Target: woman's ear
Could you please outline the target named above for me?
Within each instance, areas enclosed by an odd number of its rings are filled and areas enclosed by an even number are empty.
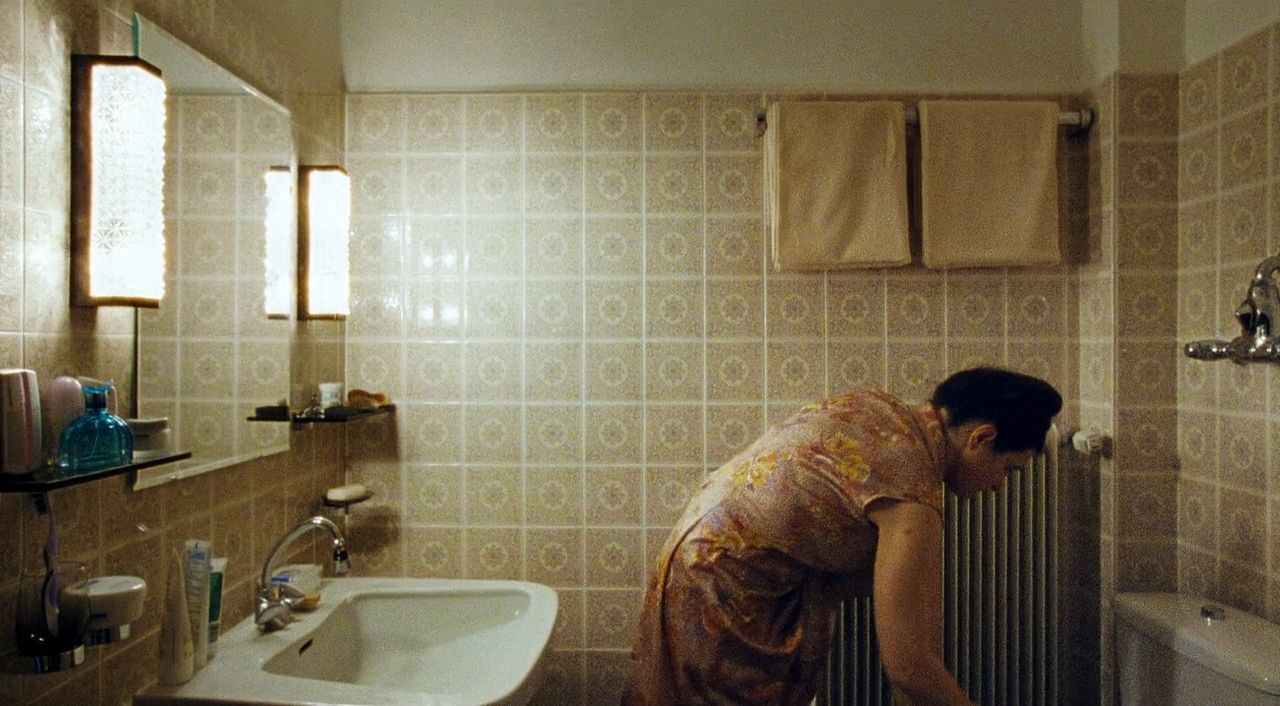
[[[992,450],[997,436],[997,429],[994,424],[988,422],[984,422],[975,425],[970,431],[966,440],[966,445],[972,450],[984,449],[985,450]]]

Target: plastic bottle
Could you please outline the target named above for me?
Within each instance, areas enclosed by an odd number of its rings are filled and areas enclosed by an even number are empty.
[[[194,654],[190,619],[186,599],[184,562],[176,551],[171,549],[171,565],[166,573],[166,583],[159,649],[158,682],[162,685],[180,685],[190,680],[194,672]]]

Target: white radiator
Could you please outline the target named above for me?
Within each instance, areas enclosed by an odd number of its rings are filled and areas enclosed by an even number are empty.
[[[1056,704],[1057,700],[1057,563],[1055,538],[1059,435],[1055,426],[1048,434],[1043,452],[1025,472],[1011,475],[1002,489],[963,501],[948,493],[945,512],[946,540],[944,564],[944,654],[947,665],[975,703],[988,706]],[[892,703],[889,680],[882,670],[876,645],[870,598],[842,604],[827,670],[816,702],[823,706],[886,706]]]

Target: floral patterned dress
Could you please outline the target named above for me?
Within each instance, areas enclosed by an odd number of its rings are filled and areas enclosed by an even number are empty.
[[[636,646],[632,653],[633,673],[622,703],[627,705],[764,704],[808,704],[813,697],[830,644],[836,608],[841,600],[870,586],[878,533],[864,512],[871,500],[887,497],[922,503],[941,513],[945,441],[939,420],[931,406],[913,408],[882,392],[854,391],[806,406],[709,476],[663,547],[647,588]]]

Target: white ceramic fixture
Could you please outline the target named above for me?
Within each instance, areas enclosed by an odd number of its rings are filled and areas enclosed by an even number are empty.
[[[528,582],[394,578],[343,578],[325,580],[319,609],[310,613],[296,613],[296,621],[280,630],[263,634],[249,617],[219,638],[217,656],[189,682],[179,687],[153,686],[134,697],[137,706],[229,702],[259,704],[419,704],[425,706],[525,705],[537,689],[539,667],[559,606],[553,589]]]

